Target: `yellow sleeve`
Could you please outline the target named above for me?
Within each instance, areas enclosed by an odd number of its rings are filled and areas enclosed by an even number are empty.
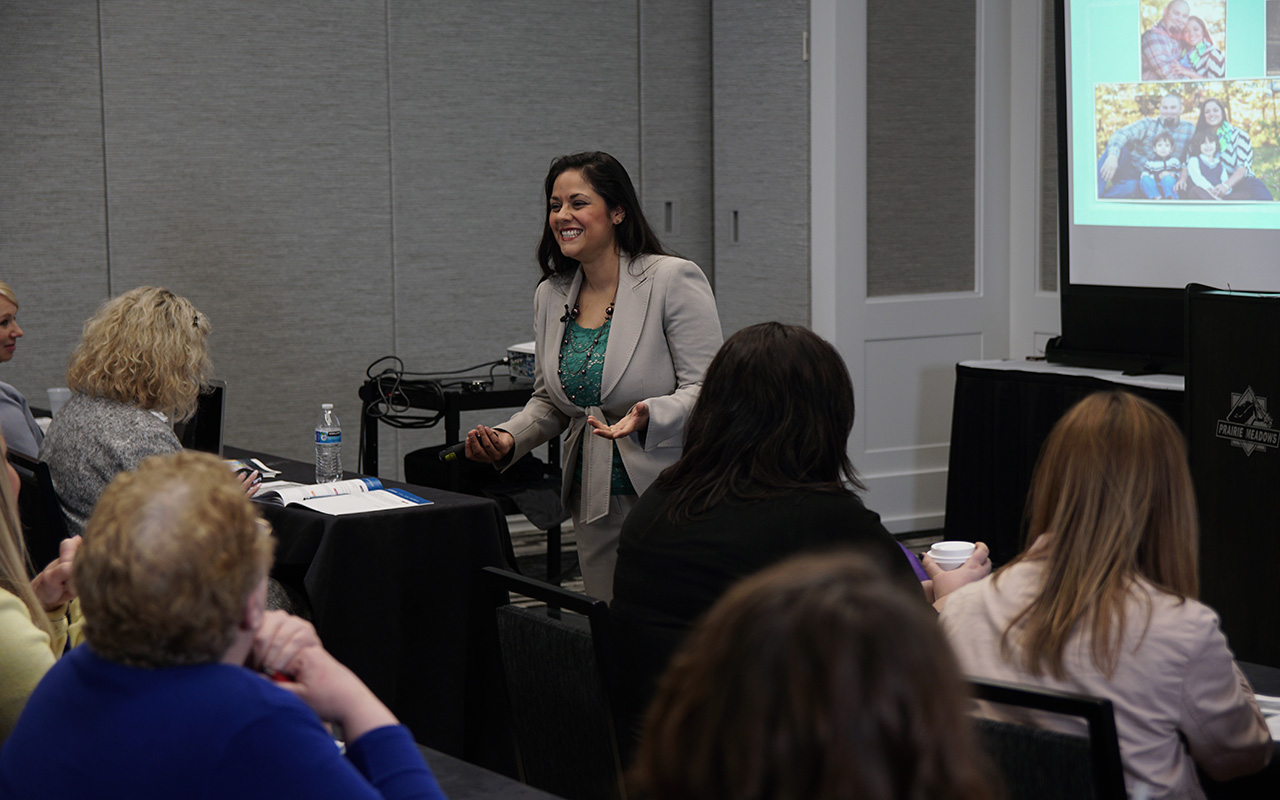
[[[33,623],[26,605],[17,597],[9,592],[0,589],[0,648],[0,742],[7,738],[32,691],[43,676],[54,664],[55,660],[49,636]]]

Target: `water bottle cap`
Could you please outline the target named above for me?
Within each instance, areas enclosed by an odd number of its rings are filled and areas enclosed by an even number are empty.
[[[328,409],[332,409],[334,404],[330,403],[322,403],[322,409],[326,410]]]

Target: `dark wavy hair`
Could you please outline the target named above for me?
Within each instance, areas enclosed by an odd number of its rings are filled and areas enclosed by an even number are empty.
[[[1203,19],[1194,15],[1190,15],[1188,18],[1188,24],[1194,22],[1198,24],[1203,34],[1204,41],[1208,43],[1210,46],[1214,46],[1210,31],[1207,25]],[[1184,28],[1184,35],[1185,33],[1185,26]]]
[[[1216,149],[1216,155],[1221,156],[1221,150],[1220,141],[1218,135],[1211,130],[1207,129],[1194,134],[1188,143],[1188,149],[1187,160],[1200,155],[1200,147],[1204,141],[1210,141],[1214,142]]]
[[[1199,116],[1191,138],[1188,143],[1184,157],[1184,162],[1198,155],[1198,152],[1193,150],[1193,142],[1200,142],[1207,133],[1218,139],[1218,129],[1210,127],[1204,119],[1204,110],[1209,103],[1217,104],[1222,113],[1223,122],[1229,124],[1228,114],[1226,104],[1218,98],[1208,97],[1201,102],[1199,108]],[[1222,155],[1222,148],[1219,144],[1218,155]]]
[[[931,608],[896,586],[861,555],[844,553],[796,557],[745,579],[729,590],[696,626],[672,660],[648,714],[630,780],[642,796],[670,800],[774,800],[859,798],[863,800],[986,800],[996,794],[990,786],[992,771],[976,746],[965,710],[969,693]]]
[[[687,423],[682,458],[662,472],[654,484],[670,494],[665,514],[677,525],[688,521],[729,498],[754,500],[783,495],[800,489],[848,492],[848,485],[863,489],[847,453],[847,442],[854,420],[854,389],[843,359],[832,345],[805,328],[769,321],[745,328],[730,336],[712,360]]]
[[[571,275],[579,266],[579,261],[564,256],[549,223],[550,201],[556,179],[566,170],[578,170],[596,192],[605,202],[609,210],[620,208],[624,211],[624,218],[614,229],[619,250],[632,255],[668,255],[644,217],[635,189],[625,168],[610,154],[598,151],[589,151],[559,157],[553,160],[544,182],[544,231],[537,250],[537,259],[544,280],[555,275]]]

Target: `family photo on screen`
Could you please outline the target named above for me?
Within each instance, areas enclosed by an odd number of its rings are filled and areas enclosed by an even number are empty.
[[[1274,201],[1274,190],[1280,186],[1280,104],[1272,80],[1240,75],[1229,64],[1260,62],[1269,45],[1267,31],[1254,31],[1256,41],[1232,41],[1236,55],[1255,47],[1254,59],[1227,59],[1227,0],[1144,0],[1139,4],[1137,69],[1142,82],[1095,85],[1095,122],[1098,198],[1121,200],[1218,202],[1227,201]]]

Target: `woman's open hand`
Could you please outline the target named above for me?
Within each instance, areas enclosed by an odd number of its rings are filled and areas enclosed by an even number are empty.
[[[588,416],[587,421],[592,428],[594,434],[610,439],[616,439],[623,438],[637,432],[645,432],[649,421],[649,410],[646,402],[640,401],[633,406],[624,417],[612,425],[607,425],[593,416]]]

